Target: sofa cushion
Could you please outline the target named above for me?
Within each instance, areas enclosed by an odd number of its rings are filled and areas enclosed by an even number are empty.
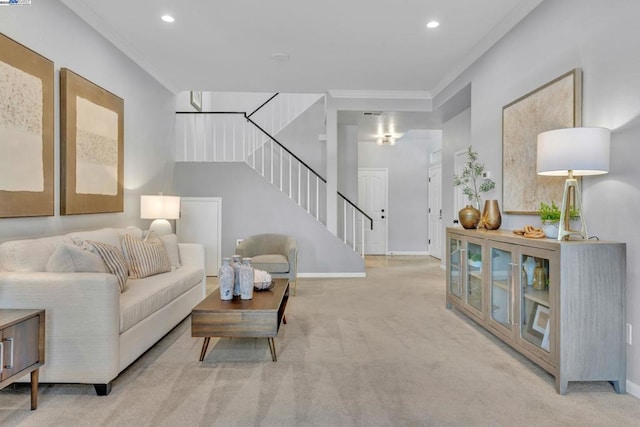
[[[276,254],[268,254],[266,255],[258,255],[251,258],[251,266],[257,269],[263,270],[272,273],[287,273],[289,270],[289,264],[287,259],[284,255]]]
[[[46,264],[45,269],[48,272],[92,272],[103,273],[107,272],[106,266],[101,257],[87,250],[82,249],[74,244],[67,243],[63,243],[56,248]]]
[[[122,242],[122,246],[126,254],[129,266],[129,271],[132,278],[139,279],[171,270],[171,265],[162,241],[155,232],[150,231],[146,238],[143,240],[124,234],[121,238]]]
[[[184,266],[177,270],[141,279],[129,279],[127,291],[120,295],[120,334],[158,310],[201,282],[204,276],[204,272],[202,268],[191,266]]]
[[[56,248],[63,243],[74,243],[68,236],[53,236],[43,238],[8,241],[0,244],[0,263],[5,271],[21,272],[44,272],[46,264]]]
[[[159,236],[163,243],[168,257],[172,268],[176,268],[181,267],[179,255],[178,242],[176,234],[166,234],[166,235]]]
[[[116,276],[120,290],[120,292],[124,292],[126,289],[128,274],[128,269],[126,261],[119,247],[114,246],[103,242],[91,241],[80,241],[80,247],[90,251],[100,256],[102,259],[106,267],[108,272]]]

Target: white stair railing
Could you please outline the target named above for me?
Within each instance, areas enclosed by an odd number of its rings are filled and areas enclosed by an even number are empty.
[[[277,93],[251,113],[241,112],[178,112],[176,119],[176,162],[244,162],[322,224],[326,225],[326,180],[277,140],[273,135],[288,125],[288,121],[296,118],[307,108],[318,100],[321,95],[304,95],[289,97],[288,101],[274,101],[279,98]],[[373,222],[371,218],[343,195],[338,192],[339,226],[337,232],[338,237],[355,251],[364,257],[365,226],[373,228]],[[284,117],[276,118],[279,111]],[[267,126],[271,131],[267,130],[263,125]]]
[[[338,208],[342,215],[338,215],[338,236],[345,244],[349,246],[357,253],[364,257],[366,227],[373,229],[373,222],[372,218],[354,204],[342,194],[338,191]]]

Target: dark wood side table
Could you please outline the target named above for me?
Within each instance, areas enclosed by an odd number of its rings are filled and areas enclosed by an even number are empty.
[[[31,410],[37,409],[39,367],[44,364],[45,350],[45,310],[13,309],[0,309],[0,390],[26,374],[31,373]]]

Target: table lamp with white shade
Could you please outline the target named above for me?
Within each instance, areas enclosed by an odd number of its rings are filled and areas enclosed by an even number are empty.
[[[180,215],[180,197],[176,196],[152,195],[141,195],[140,206],[141,213],[140,216],[143,219],[154,219],[148,230],[154,230],[158,235],[172,234],[172,227],[168,219],[178,219]]]
[[[610,129],[595,127],[578,127],[559,129],[540,133],[537,138],[537,171],[538,175],[555,176],[567,176],[565,183],[559,227],[558,240],[568,240],[571,235],[580,235],[584,240],[588,239],[584,212],[582,208],[580,192],[575,176],[595,175],[604,174],[609,171],[610,145]],[[572,204],[574,208],[580,213],[581,221],[581,230],[572,230],[569,223]]]

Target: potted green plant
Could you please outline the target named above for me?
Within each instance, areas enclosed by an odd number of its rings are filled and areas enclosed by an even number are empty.
[[[475,228],[480,220],[480,195],[489,191],[495,188],[495,181],[484,177],[485,169],[485,165],[478,162],[478,153],[469,145],[467,153],[467,160],[460,175],[454,175],[453,185],[456,187],[461,186],[463,193],[471,203],[459,212],[459,219],[464,228]]]
[[[561,211],[556,204],[552,201],[550,205],[543,202],[540,203],[539,213],[540,217],[546,237],[551,238],[557,238],[559,230],[559,223],[561,216]],[[570,210],[570,220],[575,220],[580,217],[579,213],[573,206]]]

